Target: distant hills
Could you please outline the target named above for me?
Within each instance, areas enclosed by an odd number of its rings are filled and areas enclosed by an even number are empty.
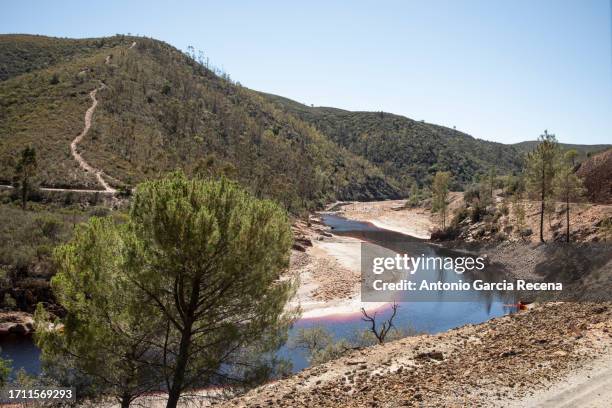
[[[573,149],[578,152],[578,159],[581,161],[593,154],[603,151],[612,147],[612,145],[607,144],[591,145],[572,144],[560,143],[560,147],[565,150]],[[538,142],[534,140],[535,141],[525,141],[511,145],[515,147],[521,152],[526,153],[533,150],[537,146]]]
[[[70,141],[83,129],[84,113],[92,103],[88,92],[105,84],[96,96],[99,101],[90,132],[79,146],[82,156],[95,167],[102,169],[118,183],[131,185],[180,167],[189,174],[225,174],[240,181],[258,195],[277,199],[293,211],[319,206],[334,199],[362,200],[398,197],[401,189],[374,165],[336,144],[301,120],[277,108],[258,94],[219,76],[173,47],[156,40],[119,36],[95,40],[67,40],[35,36],[0,36],[0,59],[6,79],[0,83],[0,179],[10,183],[14,160],[20,149],[29,144],[36,148],[39,156],[39,181],[44,186],[78,188],[97,188],[96,180],[79,168],[70,153]],[[136,47],[128,49],[135,40]]]
[[[512,146],[478,139],[457,130],[384,112],[352,112],[334,108],[318,107],[310,107],[280,96],[268,94],[261,94],[280,107],[312,125],[335,142],[376,165],[387,175],[395,179],[402,185],[410,185],[414,179],[421,185],[428,185],[436,171],[452,171],[456,189],[474,179],[477,175],[485,173],[492,167],[496,167],[499,174],[519,171],[522,165],[522,155]]]
[[[88,92],[105,84],[96,96],[99,101],[90,132],[79,146],[82,156],[94,166],[104,170],[115,186],[130,185],[180,167],[189,174],[226,175],[237,180],[260,196],[274,198],[294,212],[317,207],[334,200],[365,200],[395,198],[406,195],[413,182],[426,186],[437,170],[448,170],[454,174],[454,188],[459,188],[495,165],[499,173],[520,171],[522,162],[521,153],[529,148],[524,143],[514,146],[480,140],[455,130],[383,112],[352,112],[331,108],[312,108],[279,96],[252,91],[209,69],[170,45],[154,39],[123,36],[92,39],[63,39],[29,35],[0,35],[0,182],[11,182],[16,154],[26,145],[33,145],[39,154],[39,184],[50,187],[99,188],[93,176],[83,172],[71,156],[69,142],[82,130],[84,113],[92,103]]]

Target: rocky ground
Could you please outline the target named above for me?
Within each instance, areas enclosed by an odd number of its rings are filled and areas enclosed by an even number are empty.
[[[469,206],[463,211],[464,216],[456,223],[457,233],[452,238],[463,242],[486,241],[508,241],[528,243],[533,242],[539,242],[540,208],[541,204],[537,201],[524,200],[519,204],[523,206],[525,216],[522,225],[517,220],[516,204],[503,197],[501,190],[496,190],[494,199],[494,203],[487,206],[480,217],[480,221],[474,221],[471,216],[474,206]],[[572,242],[599,242],[612,240],[612,231],[606,225],[612,217],[612,204],[570,203],[570,238]],[[565,203],[557,202],[552,204],[552,211],[545,213],[543,233],[546,242],[555,241],[561,242],[566,240],[566,208]],[[458,210],[450,218],[458,217]]]
[[[238,407],[420,407],[509,406],[539,390],[544,389],[561,380],[570,372],[612,356],[612,304],[559,303],[535,306],[532,310],[500,318],[478,325],[470,325],[440,334],[411,337],[383,345],[357,350],[342,358],[304,371],[295,376],[260,387],[239,398],[217,403],[218,406]]]
[[[28,335],[32,333],[34,329],[33,324],[33,319],[31,315],[27,313],[18,311],[13,311],[9,312],[0,312],[0,336],[9,334],[22,335]]]

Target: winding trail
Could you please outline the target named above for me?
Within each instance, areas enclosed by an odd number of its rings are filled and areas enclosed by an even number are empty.
[[[84,127],[82,131],[70,144],[71,153],[74,158],[82,169],[86,172],[94,174],[98,182],[103,188],[103,190],[83,189],[57,188],[42,187],[38,189],[42,191],[92,193],[114,194],[118,191],[110,186],[103,176],[110,177],[101,170],[94,167],[87,162],[81,155],[78,150],[78,145],[87,134],[91,128],[92,118],[98,103],[96,96],[97,92],[106,88],[106,85],[100,80],[100,86],[92,90],[89,95],[92,100],[92,104],[86,111],[84,119]],[[0,189],[13,189],[13,185],[0,184]],[[112,57],[111,55],[107,55],[104,60],[104,64],[110,64]],[[131,45],[127,48],[129,50],[135,47],[137,43],[134,40]]]
[[[97,106],[98,102],[96,98],[97,91],[104,89],[107,86],[102,83],[99,87],[91,91],[89,95],[92,100],[92,104],[86,111],[84,119],[85,124],[82,132],[72,141],[70,146],[72,155],[79,164],[80,167],[87,172],[93,173],[96,177],[99,183],[104,189],[105,192],[110,193],[116,193],[117,190],[110,186],[103,177],[103,171],[95,168],[85,161],[78,151],[78,145],[90,130],[93,114]]]
[[[98,182],[103,188],[103,190],[83,189],[57,188],[41,187],[41,191],[69,192],[90,193],[97,193],[110,194],[114,195],[117,191],[107,183],[103,176],[107,176],[103,171],[92,166],[82,157],[78,150],[78,145],[87,134],[91,128],[92,118],[98,103],[96,96],[97,92],[106,88],[106,85],[100,81],[101,85],[91,91],[89,95],[92,100],[92,104],[86,111],[84,119],[84,127],[82,131],[70,144],[71,153],[74,158],[82,169],[87,172],[94,174]],[[15,188],[11,185],[0,184],[0,189],[12,189]],[[104,60],[104,64],[110,64],[112,56],[108,55]],[[134,40],[131,45],[127,48],[129,50],[135,47],[137,43]]]
[[[85,160],[78,151],[78,145],[90,130],[93,115],[98,103],[96,96],[97,92],[106,88],[106,86],[102,81],[100,86],[91,91],[89,95],[92,100],[92,104],[88,109],[85,114],[84,120],[85,124],[82,132],[72,141],[70,146],[72,155],[79,164],[80,167],[85,171],[94,174],[99,184],[104,188],[103,192],[113,194],[117,192],[117,190],[110,186],[104,178],[104,172],[100,169],[95,168],[85,161]],[[111,55],[108,55],[105,59],[104,63],[109,64],[111,60]],[[133,41],[128,50],[133,49],[136,45],[136,41]]]

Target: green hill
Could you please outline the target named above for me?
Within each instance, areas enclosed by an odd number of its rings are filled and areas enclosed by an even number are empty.
[[[324,107],[310,107],[285,98],[269,94],[262,94],[268,99],[312,125],[332,140],[356,154],[365,158],[382,169],[385,174],[397,180],[403,187],[415,179],[421,185],[428,184],[436,171],[452,171],[456,188],[470,181],[476,176],[487,172],[494,165],[500,173],[517,172],[522,166],[522,156],[513,146],[481,140],[456,130],[384,112],[354,112]]]
[[[394,181],[366,160],[335,144],[305,122],[279,109],[260,95],[217,75],[178,50],[160,41],[119,36],[101,40],[104,46],[89,46],[92,40],[69,41],[36,36],[23,36],[19,41],[28,44],[34,54],[59,54],[63,58],[45,59],[45,64],[33,56],[31,67],[21,58],[16,58],[11,47],[0,49],[1,61],[13,61],[18,67],[8,66],[9,78],[0,83],[0,132],[3,142],[0,146],[0,179],[10,182],[14,157],[23,146],[30,144],[37,148],[40,165],[40,183],[45,186],[97,188],[95,180],[79,168],[70,153],[69,142],[82,130],[84,113],[91,104],[89,91],[104,84],[97,96],[99,104],[95,112],[91,131],[79,146],[82,156],[93,166],[104,170],[114,184],[132,184],[181,167],[188,173],[225,173],[248,186],[260,196],[276,198],[292,210],[318,206],[335,199],[362,200],[398,197],[399,190]],[[71,43],[76,49],[66,52]],[[133,40],[137,45],[130,49]]]
[[[587,145],[571,144],[559,143],[560,147],[565,150],[573,149],[578,152],[578,160],[581,161],[592,155],[609,149],[612,145],[603,144],[597,145]],[[527,153],[533,150],[537,146],[538,142],[536,141],[526,141],[518,143],[511,145],[517,148],[521,153]]]
[[[76,40],[27,35],[0,35],[0,183],[11,183],[16,154],[26,145],[33,145],[38,153],[39,168],[38,183],[47,187],[100,189],[94,176],[83,171],[71,155],[70,142],[82,131],[84,113],[92,104],[89,93],[98,87],[97,104],[89,133],[79,145],[79,152],[89,164],[104,171],[108,181],[116,187],[129,186],[180,167],[188,174],[225,174],[241,182],[259,196],[274,198],[294,212],[317,207],[334,200],[365,200],[395,198],[406,194],[413,182],[428,186],[435,171],[452,171],[456,190],[495,166],[499,174],[519,171],[527,144],[513,146],[476,139],[456,130],[383,112],[352,112],[333,108],[309,107],[282,97],[252,91],[196,62],[194,58],[161,41],[146,38],[122,36]]]
[[[65,62],[76,56],[82,56],[104,48],[112,48],[122,42],[122,37],[118,36],[109,38],[89,39],[78,39],[56,38],[34,35],[14,35],[0,35],[0,81],[22,74]]]

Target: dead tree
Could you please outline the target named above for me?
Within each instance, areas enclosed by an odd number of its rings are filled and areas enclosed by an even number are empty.
[[[371,316],[366,312],[364,308],[361,308],[361,312],[363,316],[362,320],[371,324],[370,330],[376,338],[378,340],[379,344],[383,344],[388,333],[394,327],[393,323],[393,319],[395,318],[399,305],[394,302],[392,306],[392,313],[389,319],[382,323],[380,329],[377,328],[376,317],[376,312]]]

